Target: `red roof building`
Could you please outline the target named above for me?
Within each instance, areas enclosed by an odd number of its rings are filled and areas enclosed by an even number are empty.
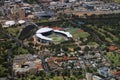
[[[63,30],[63,28],[57,27],[53,27],[53,30]]]
[[[109,47],[109,50],[112,51],[117,50],[119,48],[117,47],[112,45],[112,46]]]
[[[120,71],[116,71],[118,72],[113,72],[114,75],[120,75]]]
[[[79,32],[85,32],[85,31],[80,29],[80,30],[77,31]]]
[[[69,57],[66,56],[62,57],[53,57],[49,59],[48,58],[48,62],[55,61],[59,61],[57,62],[64,61],[73,60],[77,60],[79,58],[75,57]]]

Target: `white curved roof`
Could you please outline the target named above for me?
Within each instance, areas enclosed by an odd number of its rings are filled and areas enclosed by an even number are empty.
[[[41,34],[36,34],[36,36],[42,39],[43,39],[47,40],[52,41],[52,39],[44,36]]]
[[[25,20],[19,20],[18,23],[21,24],[25,23]]]
[[[11,26],[15,24],[15,21],[7,21],[6,20],[5,25]]]
[[[68,32],[66,32],[58,30],[54,30],[54,32],[56,32],[64,34],[68,37],[72,37],[72,35]]]
[[[38,30],[37,30],[36,34],[38,34],[48,32],[54,30],[52,28],[44,27],[46,28],[42,28]]]
[[[48,38],[48,37],[42,35],[42,33],[46,33],[47,32],[52,31],[64,34],[68,37],[71,38],[73,36],[68,32],[66,32],[58,30],[53,30],[52,28],[44,27],[46,28],[42,28],[36,31],[36,36],[39,38],[51,41],[54,40],[52,38]]]

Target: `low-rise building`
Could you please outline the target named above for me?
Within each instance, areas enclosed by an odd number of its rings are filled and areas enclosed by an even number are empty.
[[[106,77],[110,77],[111,76],[110,71],[110,69],[106,67],[102,67],[98,69],[98,73],[103,76]]]
[[[44,70],[43,68],[41,59],[40,59],[33,55],[29,54],[25,54],[23,55],[15,56],[13,62],[13,68],[15,75],[19,75],[27,73],[30,74],[35,74],[37,72]]]
[[[52,69],[62,68],[62,64],[69,62],[73,63],[77,60],[79,59],[76,57],[69,57],[65,56],[63,57],[55,57],[47,58],[46,61],[50,67],[52,71]],[[68,64],[68,66],[69,66],[69,65]]]
[[[94,75],[93,78],[93,80],[105,80],[101,78],[101,77]]]
[[[86,79],[88,80],[92,80],[93,74],[91,73],[86,73]]]

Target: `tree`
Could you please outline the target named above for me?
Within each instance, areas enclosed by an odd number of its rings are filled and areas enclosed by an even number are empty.
[[[71,78],[70,76],[70,80],[77,80],[76,77],[72,76]]]
[[[21,47],[18,47],[17,52],[19,54],[27,54],[29,52],[27,50]]]
[[[87,45],[84,49],[84,51],[89,51],[90,50],[88,46]]]
[[[3,68],[1,64],[0,66],[0,77],[4,77],[8,76],[8,71],[4,66]]]

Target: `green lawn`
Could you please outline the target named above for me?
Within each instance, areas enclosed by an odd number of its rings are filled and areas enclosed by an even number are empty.
[[[82,38],[86,38],[90,36],[91,35],[87,32],[79,32],[81,33],[77,33],[73,35],[75,38],[79,38],[77,37]]]
[[[49,22],[49,20],[47,19],[41,19],[38,21],[42,23],[43,22]]]
[[[77,31],[81,29],[78,28],[71,28],[68,30],[66,30],[72,34],[76,34]]]
[[[112,52],[108,52],[106,56],[107,56],[109,60],[114,64],[112,65],[119,66],[120,66],[120,55],[118,53]]]
[[[53,39],[54,43],[60,43],[64,41],[65,41],[65,40],[64,36],[55,34],[53,32],[53,34],[48,36],[48,37]]]
[[[8,28],[7,31],[14,36],[16,36],[17,38],[19,31],[17,27],[14,28],[12,27],[10,28]]]
[[[78,31],[82,29],[76,28],[72,28],[66,31],[70,32],[73,36],[74,39],[75,37],[75,39],[79,37],[80,38],[86,38],[90,36],[91,35],[87,32],[80,32]]]
[[[93,46],[98,45],[96,42],[88,42],[87,45]]]
[[[71,28],[69,29],[65,32],[70,32],[70,34],[72,34],[74,39],[80,38],[84,38],[82,39],[89,37],[91,35],[87,32],[80,32],[78,31],[82,29],[76,28]],[[53,35],[48,36],[48,37],[53,39],[54,42],[61,42],[65,41],[65,37],[61,35],[51,34]]]

